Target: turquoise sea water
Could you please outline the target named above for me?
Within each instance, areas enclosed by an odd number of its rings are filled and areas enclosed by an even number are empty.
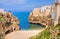
[[[20,23],[21,30],[27,30],[36,29],[40,29],[44,27],[42,25],[32,24],[29,23],[28,19],[30,12],[13,12],[13,15],[17,17],[19,19]]]

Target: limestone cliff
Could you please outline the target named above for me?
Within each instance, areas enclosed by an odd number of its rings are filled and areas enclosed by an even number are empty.
[[[42,24],[46,26],[51,25],[52,24],[51,13],[51,8],[53,7],[47,7],[49,6],[45,7],[46,9],[45,8],[43,12],[41,8],[34,8],[34,9],[30,14],[28,19],[30,23],[37,23]]]
[[[0,36],[2,36],[14,31],[20,30],[19,24],[20,24],[18,19],[16,19],[18,18],[11,14],[13,13],[10,12],[0,12]]]

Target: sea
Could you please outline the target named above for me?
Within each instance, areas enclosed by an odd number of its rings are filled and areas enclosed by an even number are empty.
[[[39,24],[33,24],[29,23],[28,18],[30,14],[30,12],[13,12],[13,15],[17,17],[19,19],[20,23],[20,29],[23,30],[35,30],[44,28],[44,26]]]

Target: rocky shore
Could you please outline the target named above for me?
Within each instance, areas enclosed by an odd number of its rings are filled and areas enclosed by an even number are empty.
[[[3,11],[5,12],[0,12],[0,37],[1,37],[11,32],[20,30],[20,26],[19,25],[20,23],[18,19],[17,20],[17,16],[16,18],[11,12],[7,12]]]

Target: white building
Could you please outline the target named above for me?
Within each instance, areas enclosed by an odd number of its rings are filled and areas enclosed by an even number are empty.
[[[54,21],[54,25],[55,27],[58,23],[59,18],[60,14],[60,0],[55,0],[55,16]]]

